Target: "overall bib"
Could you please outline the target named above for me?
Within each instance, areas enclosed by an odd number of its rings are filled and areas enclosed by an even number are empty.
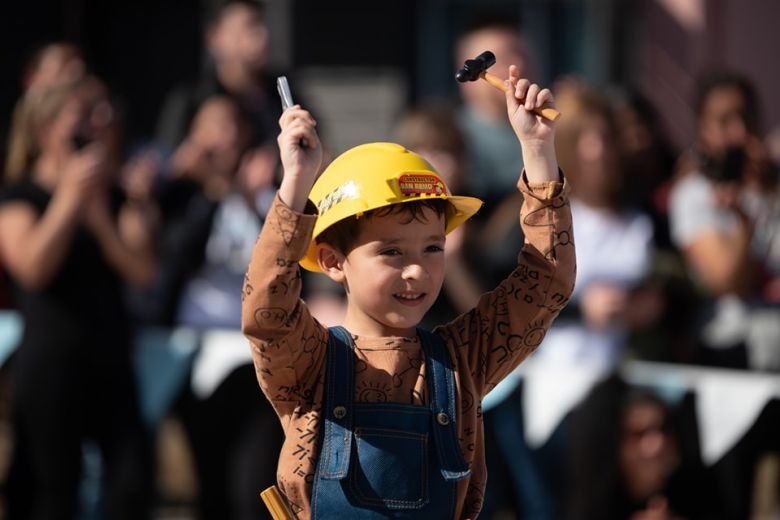
[[[395,403],[370,403],[354,402],[354,343],[349,333],[342,327],[333,327],[330,331],[327,359],[327,368],[320,455],[312,491],[312,519],[378,519],[382,518],[433,519],[453,518],[456,501],[457,482],[471,474],[459,450],[456,431],[455,385],[451,363],[443,341],[434,334],[418,329],[425,358],[429,404],[424,406]]]

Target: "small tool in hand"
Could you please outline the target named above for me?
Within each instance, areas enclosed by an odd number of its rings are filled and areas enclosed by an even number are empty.
[[[486,51],[473,59],[466,60],[463,67],[456,74],[456,78],[459,82],[476,81],[481,78],[499,90],[505,93],[505,86],[503,80],[491,74],[487,73],[487,69],[496,62],[495,55],[490,51]],[[542,117],[551,121],[557,120],[561,114],[553,108],[549,107],[543,107],[532,110],[534,113]]]
[[[277,89],[281,100],[283,112],[295,104],[294,103],[286,76],[279,76],[277,79]],[[303,148],[308,147],[308,143],[305,138],[301,138],[299,145]]]
[[[276,485],[273,485],[261,492],[261,497],[267,507],[269,512],[274,520],[293,520],[294,516],[293,515],[280,493]]]

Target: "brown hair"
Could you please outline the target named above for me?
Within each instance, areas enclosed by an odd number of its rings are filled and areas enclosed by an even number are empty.
[[[612,177],[604,188],[609,192],[602,195],[612,209],[618,209],[622,204],[625,185],[623,167],[623,159],[617,142],[618,130],[614,110],[607,99],[600,94],[581,85],[571,85],[556,93],[556,105],[567,114],[566,118],[561,120],[556,132],[555,148],[560,166],[570,180],[574,196],[582,197],[588,195],[581,192],[586,188],[579,182],[580,162],[578,155],[578,142],[583,131],[586,127],[589,116],[595,116],[606,124],[605,144],[614,148],[614,171],[605,172]]]
[[[698,119],[701,119],[706,104],[712,94],[717,90],[733,88],[739,91],[745,105],[742,116],[748,131],[752,134],[758,134],[760,130],[760,119],[759,98],[754,85],[748,77],[732,71],[716,71],[700,79],[697,85],[694,102],[695,113]]]
[[[320,233],[315,240],[316,244],[325,243],[330,244],[343,254],[347,254],[352,248],[360,230],[360,224],[374,217],[383,217],[398,214],[408,217],[406,224],[414,221],[425,222],[426,218],[423,212],[425,208],[432,210],[439,217],[444,216],[446,221],[447,212],[450,205],[445,199],[428,199],[390,205],[367,212],[359,216],[353,216],[337,222]]]
[[[458,126],[453,109],[443,102],[434,102],[408,110],[403,114],[396,127],[395,134],[398,143],[418,153],[431,163],[435,162],[435,158],[427,154],[446,154],[452,161],[451,165],[434,164],[451,191],[457,192],[465,182],[463,167],[465,161],[466,147],[464,137]]]
[[[5,168],[5,181],[14,182],[20,180],[23,176],[30,173],[30,169],[41,153],[39,138],[39,133],[42,127],[56,118],[65,105],[77,92],[84,81],[80,81],[73,83],[54,87],[40,91],[29,92],[18,101],[14,109],[8,143],[8,152]]]
[[[443,104],[432,104],[411,109],[403,115],[396,130],[399,143],[412,150],[420,148],[432,148],[444,151],[459,159],[464,155],[465,145],[463,136],[459,129],[451,108]]]

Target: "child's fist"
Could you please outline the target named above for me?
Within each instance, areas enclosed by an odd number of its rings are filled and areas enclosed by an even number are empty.
[[[299,105],[295,105],[284,111],[279,121],[281,132],[278,138],[279,151],[285,177],[294,176],[304,182],[310,181],[309,188],[313,185],[320,168],[322,157],[322,148],[316,130],[316,121],[309,112],[303,109]]]
[[[551,139],[554,132],[554,123],[534,113],[533,110],[543,106],[554,107],[554,101],[552,93],[549,89],[544,89],[526,79],[520,79],[518,68],[513,65],[509,67],[509,79],[505,81],[505,88],[508,116],[511,124],[519,140],[523,143],[531,141],[545,142]]]

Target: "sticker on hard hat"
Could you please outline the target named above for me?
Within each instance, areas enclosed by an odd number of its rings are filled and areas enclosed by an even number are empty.
[[[443,181],[434,175],[420,174],[403,174],[398,178],[399,188],[402,194],[407,196],[412,195],[420,195],[424,194],[437,195],[448,195],[447,189]]]
[[[325,195],[317,204],[318,211],[320,216],[324,215],[328,211],[334,206],[343,200],[348,199],[358,199],[360,196],[360,190],[358,186],[354,181],[350,180],[341,185],[331,192]]]

